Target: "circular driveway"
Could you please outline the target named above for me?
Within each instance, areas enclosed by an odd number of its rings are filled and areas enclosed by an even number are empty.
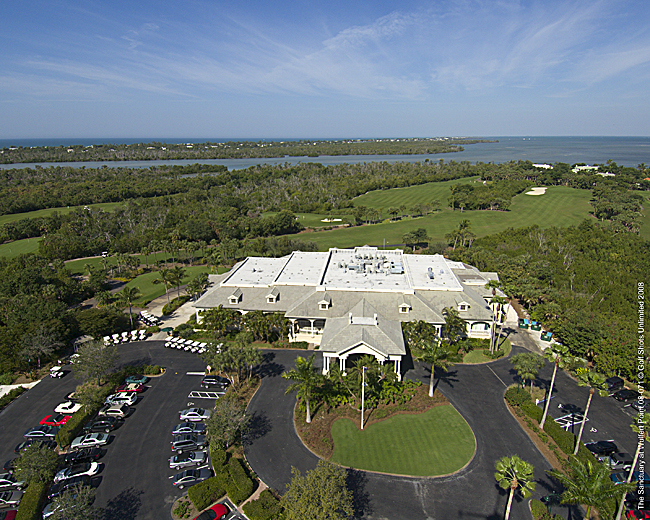
[[[513,382],[513,374],[508,358],[485,365],[455,365],[442,377],[438,388],[465,418],[476,435],[477,450],[474,458],[466,468],[451,476],[435,478],[421,478],[399,477],[360,471],[349,471],[349,483],[355,498],[356,516],[371,519],[441,519],[503,519],[508,495],[498,487],[494,478],[494,463],[503,456],[515,454],[534,465],[537,484],[536,497],[541,497],[555,488],[544,472],[551,467],[506,408],[502,397],[506,387]],[[318,458],[303,446],[293,427],[293,410],[296,394],[284,395],[289,382],[280,376],[283,371],[293,368],[296,357],[310,355],[304,352],[269,350],[261,367],[262,385],[247,408],[253,416],[252,428],[245,440],[245,454],[252,468],[268,486],[283,494],[291,478],[291,466],[304,472],[316,466]],[[531,518],[526,500],[515,498],[511,518]],[[428,370],[419,365],[406,373],[406,378],[428,382]]]

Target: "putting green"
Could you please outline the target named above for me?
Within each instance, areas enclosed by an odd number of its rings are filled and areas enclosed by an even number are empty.
[[[360,469],[401,475],[422,476],[438,476],[454,473],[469,463],[476,451],[476,443],[472,430],[460,414],[450,405],[440,405],[420,414],[402,414],[368,426],[362,431],[349,419],[337,420],[332,427],[332,435],[334,442],[334,451],[330,461],[349,467]]]

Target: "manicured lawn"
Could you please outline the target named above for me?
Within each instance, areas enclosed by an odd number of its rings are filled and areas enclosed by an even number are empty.
[[[464,356],[463,361],[465,363],[482,363],[494,361],[488,357],[484,355],[482,349],[477,349],[471,351]],[[501,339],[500,349],[505,352],[504,356],[507,357],[511,350],[511,345],[508,339]]]
[[[54,212],[58,212],[60,214],[66,214],[77,208],[82,208],[86,206],[67,206],[69,207],[52,208],[32,211],[30,212],[21,213],[6,215],[0,215],[0,226],[7,223],[27,218],[31,218],[46,217],[50,215]],[[110,212],[124,204],[121,202],[113,202],[109,203],[102,203],[86,205],[89,207],[96,208],[100,208],[107,212]]]
[[[341,225],[348,219],[352,222],[353,218],[351,215],[339,214],[334,213],[330,214],[301,213],[296,213],[297,221],[306,228],[317,228]],[[275,215],[275,212],[266,212],[261,215],[265,217]],[[340,219],[340,221],[328,222],[323,222],[324,219]]]
[[[137,306],[144,305],[156,298],[165,294],[164,284],[155,284],[154,281],[160,279],[160,276],[156,270],[139,276],[125,284],[130,287],[137,287],[143,296],[135,302]],[[182,284],[186,284],[201,273],[210,273],[210,267],[205,266],[194,266],[186,268],[186,275]],[[170,300],[177,296],[176,288],[170,288],[169,293]]]
[[[0,257],[3,257],[11,259],[23,254],[33,253],[38,251],[38,245],[41,239],[39,236],[35,238],[32,238],[14,241],[3,244],[0,244]]]
[[[445,208],[448,204],[448,199],[451,193],[450,186],[457,184],[472,184],[480,178],[474,177],[442,182],[433,182],[420,185],[403,188],[397,188],[385,190],[376,190],[359,196],[354,199],[354,206],[365,206],[370,208],[383,210],[383,218],[389,218],[388,208],[393,207],[398,207],[405,205],[409,214],[410,208],[416,205],[426,203],[431,203],[435,200],[440,201],[440,208]]]
[[[555,186],[548,189],[545,195],[535,196],[520,194],[514,198],[509,211],[455,211],[445,208],[438,212],[424,217],[408,218],[394,222],[383,222],[379,224],[324,231],[318,231],[301,235],[303,240],[316,242],[320,250],[326,250],[330,247],[352,247],[365,244],[379,246],[394,244],[402,244],[402,235],[418,228],[425,228],[432,242],[446,242],[445,235],[457,227],[461,220],[468,219],[471,224],[471,230],[479,237],[500,232],[510,227],[514,228],[537,225],[543,229],[554,226],[565,227],[578,224],[586,218],[590,218],[590,192],[586,190]],[[390,192],[405,192],[413,188],[380,191],[376,197],[383,194],[386,198]],[[445,207],[447,203],[447,196],[437,197]],[[385,203],[389,199],[371,199],[375,203]],[[417,187],[424,191],[427,185]],[[390,205],[398,205],[399,199]],[[361,196],[354,201],[360,201]]]
[[[346,466],[361,469],[396,474],[418,476],[435,476],[453,473],[465,466],[472,458],[476,448],[475,438],[468,424],[451,405],[441,405],[421,414],[408,414],[396,415],[389,419],[369,425],[362,432],[350,419],[341,419],[335,422],[332,428],[332,436],[334,440],[334,451],[330,461]]]

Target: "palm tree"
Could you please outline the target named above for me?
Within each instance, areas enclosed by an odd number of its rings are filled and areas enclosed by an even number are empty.
[[[542,418],[540,424],[540,428],[543,430],[545,422],[547,417],[557,371],[558,367],[562,369],[565,367],[569,352],[569,348],[559,343],[554,343],[547,348],[544,353],[545,358],[554,363],[554,368],[550,386],[546,401]]]
[[[574,451],[574,455],[577,455],[579,448],[591,401],[595,392],[598,391],[600,396],[605,396],[608,394],[605,390],[605,377],[597,372],[584,368],[579,368],[576,372],[579,386],[589,386],[589,396],[585,410],[579,433]]]
[[[171,269],[171,282],[176,286],[177,290],[177,296],[180,297],[180,284],[181,286],[186,275],[186,269],[180,266],[176,266]]]
[[[168,300],[168,304],[170,304],[170,300],[169,296],[168,289],[172,284],[173,282],[171,270],[166,268],[164,268],[159,271],[159,279],[155,279],[152,283],[157,284],[161,283],[164,284],[166,294]]]
[[[500,339],[502,327],[502,322],[500,318],[502,312],[503,306],[509,301],[505,298],[500,296],[495,295],[496,290],[493,290],[493,296],[490,303],[493,308],[493,322],[491,327],[490,342],[490,352],[492,353],[498,350],[498,346]],[[495,341],[495,336],[497,325],[500,325],[499,339]]]
[[[119,292],[117,296],[120,303],[129,307],[129,313],[131,329],[133,329],[132,306],[133,302],[141,296],[140,290],[136,287],[129,287],[127,286]]]
[[[436,338],[430,341],[422,341],[417,343],[411,350],[413,357],[423,362],[431,364],[431,371],[429,387],[429,397],[433,397],[434,391],[434,376],[435,368],[439,368],[446,372],[451,363],[447,359],[448,353],[446,343],[439,338]]]
[[[306,422],[311,424],[311,415],[310,402],[323,381],[323,376],[314,365],[314,353],[308,359],[300,356],[296,357],[296,368],[283,373],[282,378],[294,381],[285,391],[285,395],[296,390],[298,399],[305,401],[306,407]]]
[[[516,455],[511,456],[506,456],[497,461],[495,467],[495,478],[502,489],[510,489],[510,491],[505,516],[505,520],[509,519],[512,501],[516,490],[519,489],[523,497],[527,498],[531,495],[535,488],[535,484],[533,480],[533,466]]]
[[[512,357],[510,361],[514,367],[522,381],[522,386],[525,381],[530,381],[531,387],[531,394],[532,392],[533,383],[538,373],[539,369],[544,366],[544,362],[540,355],[529,353],[521,353]]]
[[[463,318],[459,314],[457,310],[446,306],[442,311],[445,321],[444,333],[450,344],[455,344],[466,331],[466,324]]]
[[[626,492],[630,490],[630,485],[625,483],[615,485],[610,478],[610,471],[606,465],[589,461],[584,462],[574,457],[570,457],[569,462],[570,471],[566,474],[557,470],[548,471],[549,475],[559,481],[564,487],[561,502],[565,504],[582,504],[587,506],[585,520],[590,520],[591,510],[594,506],[599,507],[608,501],[617,497],[620,492]]]
[[[645,413],[638,413],[634,422],[630,426],[633,431],[637,433],[638,439],[637,447],[633,461],[627,478],[625,483],[630,483],[632,479],[634,471],[636,465],[642,448],[648,436],[648,430],[650,427],[650,415]],[[622,496],[618,511],[617,510],[616,520],[620,520],[625,502],[626,491],[622,495]]]

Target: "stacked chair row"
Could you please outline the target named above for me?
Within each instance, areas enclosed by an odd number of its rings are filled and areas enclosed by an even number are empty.
[[[111,336],[107,336],[103,337],[104,345],[116,345],[122,343],[127,343],[133,341],[142,341],[147,338],[148,333],[143,329],[138,330],[133,330],[129,333],[130,332],[123,332],[120,334],[114,334]]]
[[[175,337],[171,337],[165,344],[165,347],[187,351],[189,352],[201,354],[207,351],[208,344],[206,343],[189,340]]]

